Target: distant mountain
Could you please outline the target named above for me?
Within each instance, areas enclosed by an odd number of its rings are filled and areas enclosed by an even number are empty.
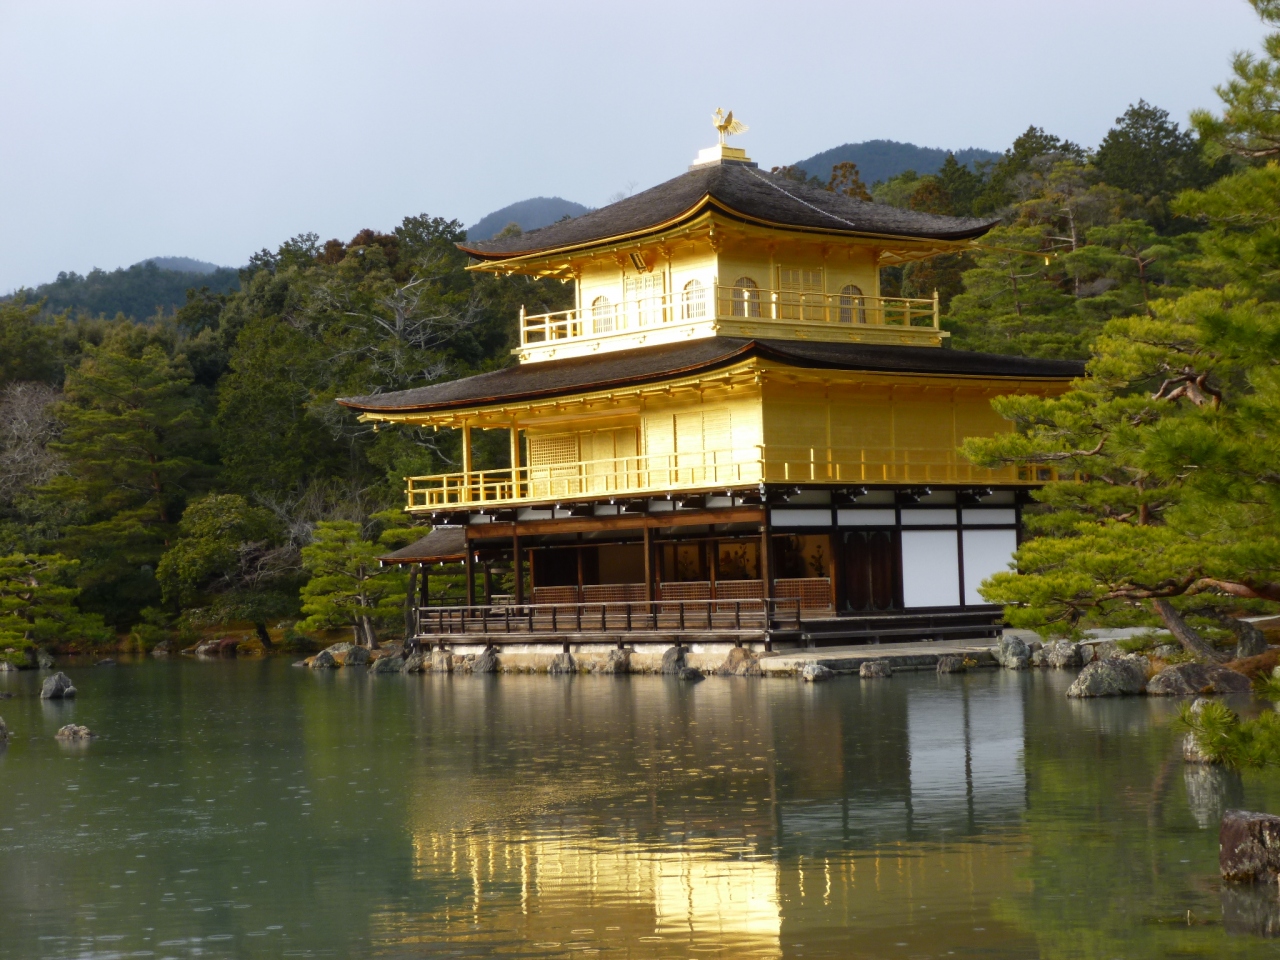
[[[28,301],[46,300],[45,309],[54,314],[68,309],[77,314],[102,315],[112,319],[117,313],[143,321],[159,311],[170,313],[185,303],[187,289],[207,287],[214,293],[224,293],[239,289],[239,276],[236,270],[189,259],[190,258],[155,258],[109,272],[96,268],[84,276],[71,272],[61,272],[53,282],[17,291],[26,295]],[[196,264],[199,269],[185,270],[161,268],[164,263]]]
[[[952,151],[887,140],[872,140],[854,144],[845,144],[819,153],[796,164],[810,175],[825,179],[829,177],[831,169],[837,163],[851,161],[857,165],[861,179],[869,186],[878,181],[885,181],[910,169],[922,175],[936,173],[942,166],[949,151],[954,153],[959,163],[969,165],[976,161],[988,161],[997,159],[1002,155],[998,152],[973,147]]]
[[[140,262],[133,266],[141,266],[148,262],[152,262],[162,270],[201,274],[211,274],[219,270],[230,269],[215,264],[186,257],[154,257]]]
[[[514,222],[525,232],[551,224],[566,216],[575,217],[587,212],[591,208],[557,197],[536,197],[511,204],[487,215],[467,230],[467,239],[471,241],[487,240],[503,230],[507,225]]]

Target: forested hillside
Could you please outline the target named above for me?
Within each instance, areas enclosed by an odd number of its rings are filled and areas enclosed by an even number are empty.
[[[185,302],[187,290],[207,287],[212,294],[228,293],[239,288],[239,276],[236,270],[207,265],[213,269],[176,269],[201,262],[178,258],[159,258],[112,271],[95,269],[84,275],[68,272],[60,273],[54,281],[20,293],[29,302],[44,301],[46,309],[52,313],[68,311],[78,314],[112,317],[118,314],[137,320],[149,318],[160,312],[171,313]]]
[[[448,431],[372,430],[333,399],[452,378],[509,364],[518,308],[540,313],[572,305],[571,285],[466,272],[461,224],[423,215],[343,240],[304,235],[253,257],[231,282],[176,295],[177,310],[155,317],[155,293],[111,310],[94,298],[112,276],[154,290],[167,273],[153,266],[69,279],[0,303],[0,634],[15,651],[40,642],[91,645],[126,635],[143,644],[209,623],[294,623],[307,630],[357,622],[395,622],[398,575],[371,562],[377,551],[414,537],[403,512],[403,476],[447,470],[457,464],[458,439]],[[1150,619],[1153,599],[1188,608],[1231,596],[1241,603],[1280,599],[1275,357],[1280,354],[1276,240],[1280,191],[1280,130],[1265,104],[1280,99],[1279,33],[1261,61],[1239,60],[1220,115],[1198,114],[1192,131],[1140,100],[1091,149],[1031,127],[994,161],[974,168],[949,155],[934,174],[901,173],[874,187],[875,200],[918,210],[989,218],[998,224],[976,250],[883,271],[885,294],[942,295],[951,348],[1091,359],[1093,380],[1061,401],[1001,402],[999,409],[1019,427],[1007,440],[967,451],[978,462],[1046,465],[1092,478],[1087,485],[1047,486],[1041,536],[1022,548],[1028,577],[1002,581],[991,597],[1017,604],[1013,617],[1070,628],[1109,618]],[[856,164],[843,160],[824,173],[791,167],[778,172],[867,199],[872,193]],[[486,450],[480,438],[477,466],[501,466],[506,448]],[[1280,23],[1278,0],[1254,0],[1263,13]]]
[[[489,239],[513,223],[524,231],[540,228],[566,217],[575,217],[587,212],[589,208],[577,203],[557,197],[537,197],[511,204],[487,215],[466,231],[467,239],[477,241]]]
[[[976,170],[1000,158],[999,152],[972,147],[954,151],[886,140],[873,140],[857,143],[849,143],[823,151],[793,165],[809,174],[821,175],[839,163],[855,163],[864,181],[869,184],[888,180],[911,169],[920,175],[933,174],[939,171],[949,156],[954,156],[957,162]]]

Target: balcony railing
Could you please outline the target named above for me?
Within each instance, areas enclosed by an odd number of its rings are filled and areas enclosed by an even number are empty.
[[[520,324],[522,347],[566,340],[594,338],[661,327],[665,325],[725,318],[840,325],[854,331],[859,326],[940,329],[939,303],[936,295],[931,299],[897,298],[776,291],[718,285],[709,293],[708,288],[610,303],[539,315],[526,315],[521,307]]]
[[[407,478],[407,508],[413,510],[472,505],[481,507],[626,495],[638,496],[671,491],[741,487],[764,482],[791,483],[1038,483],[1057,478],[1053,471],[1013,468],[987,469],[970,464],[956,451],[925,449],[779,447],[774,445],[737,449],[636,456]]]

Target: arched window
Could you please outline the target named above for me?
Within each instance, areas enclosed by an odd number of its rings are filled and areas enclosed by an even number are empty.
[[[865,303],[861,289],[857,285],[849,284],[841,288],[839,299],[839,323],[853,323],[856,315],[857,323],[867,323]]]
[[[761,317],[760,294],[757,283],[749,277],[741,277],[734,282],[732,293],[732,315],[740,317]]]
[[[695,279],[686,283],[683,289],[682,304],[682,319],[694,319],[706,317],[705,291],[701,282]]]
[[[597,334],[611,332],[613,328],[614,313],[613,308],[607,296],[598,296],[593,300],[591,309],[593,324],[593,332]]]

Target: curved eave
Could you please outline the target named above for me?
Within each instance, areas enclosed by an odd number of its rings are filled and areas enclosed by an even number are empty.
[[[569,255],[587,250],[632,242],[685,226],[711,209],[737,222],[790,232],[886,241],[921,243],[961,243],[984,235],[998,224],[998,219],[968,230],[944,234],[888,234],[869,231],[788,224],[746,214],[731,207],[709,194],[704,194],[698,203],[668,220],[631,231],[592,240],[519,252],[512,255],[483,251],[458,243],[458,248],[482,263],[474,265],[472,269],[494,269],[506,264],[519,264],[531,261]]]
[[[421,413],[509,405],[581,393],[623,388],[682,377],[718,369],[729,365],[751,352],[755,342],[749,340],[737,349],[714,359],[665,370],[660,373],[648,373],[631,377],[616,378],[592,384],[588,387],[580,386],[553,387],[499,396],[481,396],[426,405],[412,404],[401,406],[375,406],[362,405],[351,399],[339,398],[335,401],[340,405],[369,415],[407,413]]]

